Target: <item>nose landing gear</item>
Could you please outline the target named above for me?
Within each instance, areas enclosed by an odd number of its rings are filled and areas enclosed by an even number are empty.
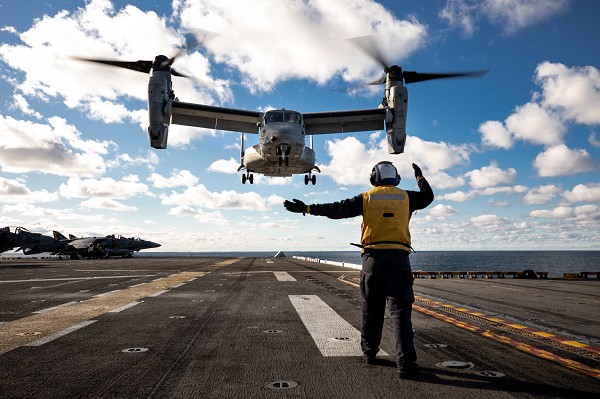
[[[304,176],[304,179],[305,185],[308,185],[310,181],[314,186],[316,183],[316,176],[309,172],[309,174]]]
[[[314,185],[316,184],[316,175],[312,175],[312,170],[310,171],[308,171],[308,173],[304,178],[305,185],[308,185],[309,182],[311,182],[313,186]],[[314,166],[313,169],[314,170],[320,173],[321,173],[320,169],[316,166]]]
[[[247,180],[250,184],[253,184],[253,174],[250,173],[250,172],[246,172],[248,173],[242,174],[242,184],[245,184]]]
[[[280,155],[279,160],[279,166],[281,166],[285,163],[286,166],[289,166],[289,156],[288,158],[289,153],[289,149],[288,144],[281,144],[276,152]]]

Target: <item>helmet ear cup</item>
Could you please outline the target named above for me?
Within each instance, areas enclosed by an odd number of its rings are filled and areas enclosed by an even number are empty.
[[[375,186],[379,185],[377,183],[377,175],[378,171],[376,167],[374,167],[370,175],[370,181],[371,185]]]

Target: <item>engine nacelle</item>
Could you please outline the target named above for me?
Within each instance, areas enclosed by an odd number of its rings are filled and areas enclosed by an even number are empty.
[[[149,80],[148,89],[148,102],[149,122],[148,133],[151,147],[158,149],[163,149],[167,148],[168,130],[170,124],[172,112],[171,84],[171,74],[167,71],[153,71],[152,75]]]
[[[406,124],[408,100],[408,90],[398,81],[387,81],[386,95],[388,111],[391,113],[391,118],[386,117],[386,125],[388,145],[388,152],[391,154],[399,154],[404,152],[404,147],[406,139]]]

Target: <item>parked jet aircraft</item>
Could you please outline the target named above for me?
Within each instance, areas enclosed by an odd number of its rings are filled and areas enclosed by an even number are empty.
[[[54,230],[54,239],[52,242],[23,247],[23,252],[28,255],[46,252],[61,256],[68,256],[72,259],[76,259],[80,256],[87,256],[90,251],[94,251],[102,257],[115,256],[130,257],[135,252],[145,249],[160,247],[160,244],[136,238],[128,238],[112,235],[100,237],[90,237],[80,238],[70,235],[69,238]]]
[[[21,247],[26,245],[39,244],[53,241],[53,237],[46,236],[39,233],[32,233],[23,227],[13,226],[8,226],[6,227],[0,228],[0,253],[10,250],[17,247]]]

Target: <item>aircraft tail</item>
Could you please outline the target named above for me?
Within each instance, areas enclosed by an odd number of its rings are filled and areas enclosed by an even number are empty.
[[[67,238],[59,232],[57,231],[53,231],[54,240],[56,241],[63,240],[67,240]]]

